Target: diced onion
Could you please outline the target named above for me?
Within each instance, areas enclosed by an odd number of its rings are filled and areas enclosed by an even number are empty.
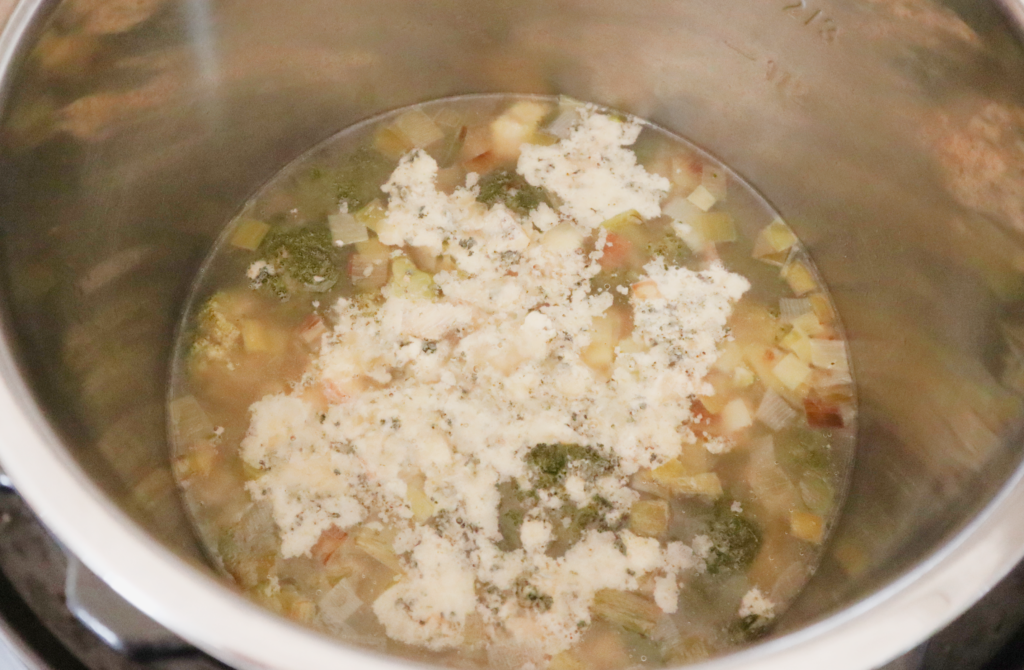
[[[755,416],[759,421],[775,431],[781,430],[798,417],[797,412],[777,393],[769,388],[764,395],[756,411]]]
[[[339,212],[328,217],[328,224],[334,241],[337,246],[343,246],[359,242],[366,241],[369,237],[367,227],[352,215],[346,212]]]
[[[568,137],[571,130],[580,122],[581,118],[579,111],[579,105],[560,105],[560,111],[557,117],[545,128],[545,132],[557,138],[564,139]]]

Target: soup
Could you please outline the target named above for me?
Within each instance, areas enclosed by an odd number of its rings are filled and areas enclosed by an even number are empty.
[[[288,166],[259,192],[227,227],[198,277],[178,338],[170,395],[175,471],[198,533],[216,564],[252,599],[290,618],[351,643],[447,665],[577,669],[679,664],[719,654],[764,635],[813,572],[838,509],[852,452],[855,399],[844,339],[827,293],[798,239],[766,202],[727,168],[688,142],[638,119],[564,98],[474,95],[398,110],[346,130]]]

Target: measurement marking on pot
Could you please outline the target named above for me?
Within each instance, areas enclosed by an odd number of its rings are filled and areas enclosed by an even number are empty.
[[[805,26],[813,26],[821,39],[826,42],[833,42],[839,34],[838,26],[833,19],[824,14],[822,10],[809,7],[806,0],[799,0],[786,5],[782,8],[785,13],[800,21]]]

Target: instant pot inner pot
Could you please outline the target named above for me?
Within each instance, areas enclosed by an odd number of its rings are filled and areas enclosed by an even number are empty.
[[[193,274],[224,224],[267,178],[317,141],[379,111],[444,96],[481,92],[556,93],[609,105],[650,119],[710,150],[761,190],[805,241],[835,298],[849,337],[861,403],[857,461],[845,513],[818,574],[780,628],[790,631],[872,595],[949,545],[1011,479],[1019,463],[1024,339],[1024,58],[1015,33],[992,4],[961,1],[952,6],[920,0],[722,0],[712,3],[671,0],[451,0],[447,2],[338,0],[135,0],[24,2],[34,15],[5,79],[0,176],[7,337],[37,402],[87,475],[153,537],[198,566],[203,561],[180,505],[169,469],[165,404],[170,345]]]

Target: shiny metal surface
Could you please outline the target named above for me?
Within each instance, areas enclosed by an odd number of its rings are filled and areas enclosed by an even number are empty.
[[[266,178],[313,143],[376,111],[446,95],[496,91],[570,94],[648,117],[706,147],[759,187],[807,243],[832,291],[849,334],[862,402],[858,459],[846,512],[818,575],[772,639],[705,667],[871,669],[912,648],[979,598],[1024,555],[1020,438],[1024,355],[1024,53],[1006,14],[989,2],[906,0],[541,1],[283,0],[35,0],[21,3],[0,40],[0,238],[3,250],[4,339],[0,351],[0,463],[43,521],[88,567],[148,615],[217,657],[240,668],[391,667],[395,662],[339,645],[265,613],[233,593],[204,563],[178,504],[168,466],[163,403],[170,341],[191,277],[220,227]]]

